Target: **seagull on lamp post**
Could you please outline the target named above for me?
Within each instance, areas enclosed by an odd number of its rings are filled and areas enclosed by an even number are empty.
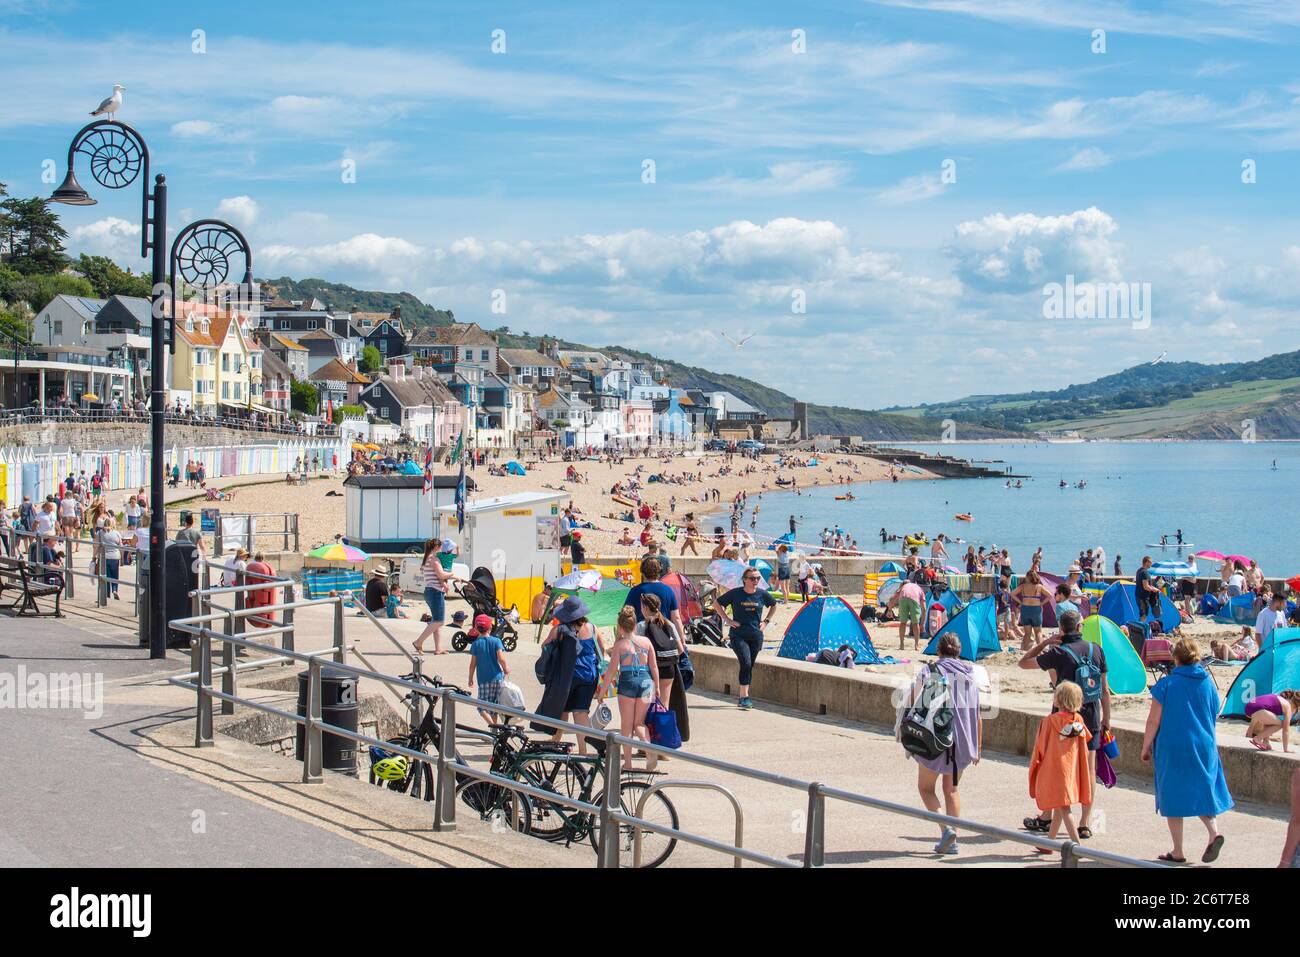
[[[122,104],[122,94],[126,88],[119,84],[115,84],[113,88],[113,92],[111,96],[103,100],[96,109],[89,114],[92,116],[104,116],[111,119],[113,114],[119,110]]]

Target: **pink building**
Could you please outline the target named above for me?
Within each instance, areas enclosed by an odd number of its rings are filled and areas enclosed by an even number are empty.
[[[642,437],[642,441],[646,441],[653,431],[653,404],[646,400],[628,400],[623,403],[624,423],[624,432],[630,436]]]

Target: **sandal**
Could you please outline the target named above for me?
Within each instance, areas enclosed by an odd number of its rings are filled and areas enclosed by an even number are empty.
[[[1169,863],[1180,864],[1186,864],[1186,857],[1176,857],[1171,853],[1166,853],[1158,856],[1157,860]]]
[[[1045,832],[1049,830],[1051,821],[1045,821],[1036,816],[1025,817],[1022,823],[1023,827],[1030,832]]]
[[[1214,839],[1206,848],[1201,859],[1202,863],[1212,863],[1217,860],[1224,843],[1224,839],[1223,835],[1218,835]]]
[[[1090,827],[1086,826],[1080,826],[1077,830],[1079,838],[1082,840],[1092,839],[1093,833]]]

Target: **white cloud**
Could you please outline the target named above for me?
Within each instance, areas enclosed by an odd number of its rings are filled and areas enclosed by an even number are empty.
[[[69,247],[72,252],[106,256],[133,268],[139,269],[141,225],[116,217],[107,217],[90,223],[69,228]]]
[[[1074,152],[1067,160],[1055,167],[1057,172],[1084,171],[1090,171],[1102,168],[1111,163],[1111,157],[1102,150],[1096,147],[1085,147]]]
[[[244,229],[251,227],[257,220],[260,214],[260,206],[255,200],[246,195],[242,195],[221,199],[217,207],[216,214],[218,218],[223,218]]]
[[[958,224],[947,250],[956,263],[958,276],[972,287],[989,292],[1022,292],[1041,287],[1045,282],[1062,281],[1066,275],[1074,275],[1078,281],[1119,279],[1121,270],[1119,253],[1111,238],[1119,227],[1110,216],[1095,206],[1060,216],[1040,216],[1030,213],[1011,215],[998,213]]]
[[[182,137],[209,137],[216,136],[221,128],[215,123],[204,120],[187,120],[173,123],[170,129],[173,134]]]
[[[927,200],[943,193],[944,187],[936,174],[920,174],[908,177],[893,185],[877,191],[876,197],[879,201],[888,205],[900,205]]]
[[[1210,59],[1203,62],[1195,71],[1193,75],[1197,78],[1220,78],[1228,75],[1240,69],[1243,64],[1215,59]]]
[[[774,164],[768,167],[768,176],[756,178],[740,178],[728,173],[698,184],[698,188],[712,192],[723,192],[734,196],[749,197],[769,196],[821,191],[841,186],[848,180],[852,170],[848,164],[840,162],[804,162],[800,161]]]

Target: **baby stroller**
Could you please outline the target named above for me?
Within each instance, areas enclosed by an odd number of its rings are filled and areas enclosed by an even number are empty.
[[[700,614],[693,616],[687,616],[686,625],[687,636],[692,643],[724,647],[730,645],[725,636],[723,623],[714,605],[714,600],[717,596],[718,588],[711,582],[698,593]]]
[[[518,635],[511,618],[515,613],[514,607],[508,612],[497,602],[495,580],[490,570],[481,566],[473,571],[469,581],[457,587],[458,594],[468,602],[473,611],[471,618],[480,614],[488,615],[494,622],[492,633],[500,639],[506,651],[514,651],[517,645]],[[464,651],[472,641],[464,630],[458,630],[452,637],[452,647],[457,651]]]

